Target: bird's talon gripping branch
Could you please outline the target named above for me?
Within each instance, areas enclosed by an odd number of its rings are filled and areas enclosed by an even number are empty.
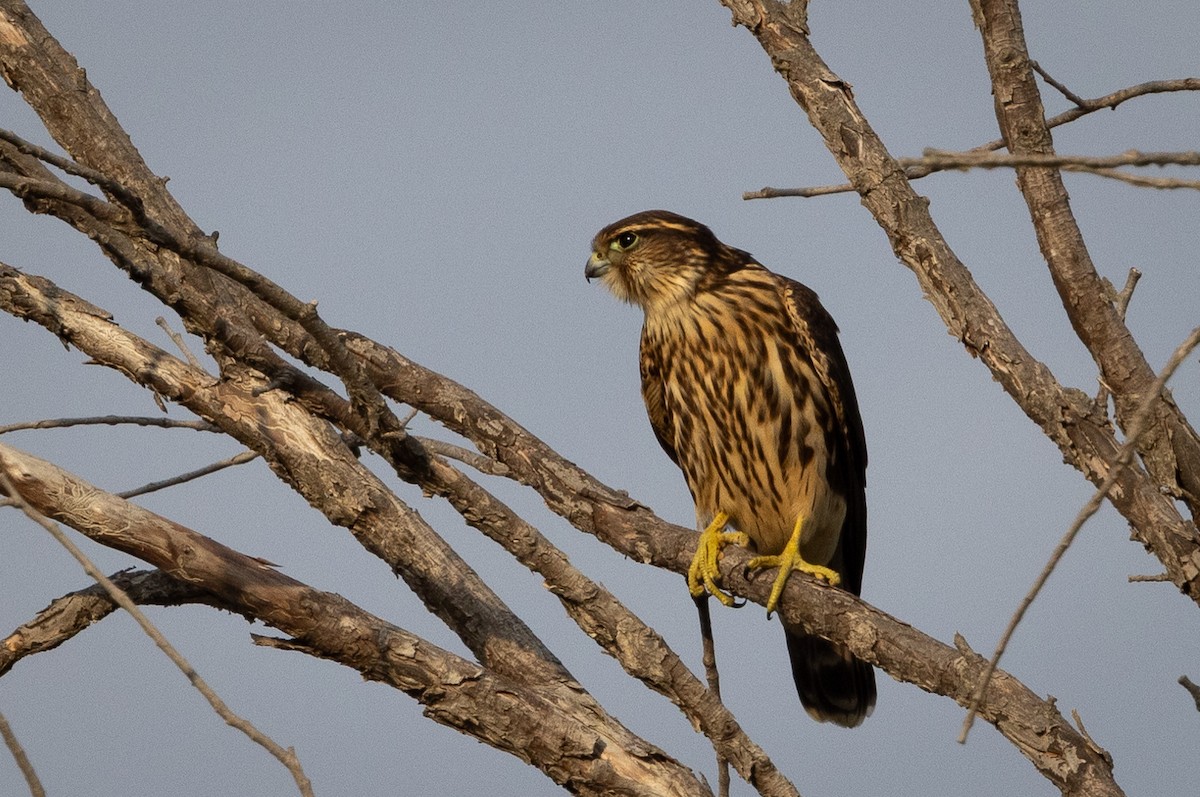
[[[778,567],[779,571],[776,577],[766,605],[768,617],[774,612],[788,578],[793,571],[803,572],[825,581],[832,586],[838,586],[841,580],[840,575],[832,569],[805,561],[801,556],[799,550],[803,517],[797,519],[791,536],[783,552],[777,555],[755,557],[748,562],[747,567],[755,569]]]
[[[722,548],[729,544],[748,545],[750,540],[745,533],[724,531],[729,519],[725,512],[719,512],[708,526],[701,534],[696,553],[689,569],[688,578],[689,589],[693,597],[699,597],[708,592],[717,598],[723,605],[731,607],[737,606],[735,598],[719,588],[720,576],[718,563]]]

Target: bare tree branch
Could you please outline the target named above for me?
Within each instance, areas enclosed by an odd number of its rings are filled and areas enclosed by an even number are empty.
[[[1039,64],[1035,61],[1031,61],[1030,65],[1046,82],[1057,90],[1072,103],[1081,108],[1086,107],[1086,100],[1073,92],[1067,87],[1055,79]]]
[[[129,498],[157,491],[198,479],[216,472],[250,462],[261,456],[255,451],[244,451],[233,456],[197,469],[166,479],[148,483],[140,487],[118,493],[121,498]]]
[[[198,359],[187,345],[183,337],[180,333],[173,329],[164,317],[160,316],[155,319],[155,323],[161,328],[176,345],[187,361],[191,366],[198,369],[203,368]]]
[[[66,594],[54,600],[33,618],[20,626],[0,641],[0,676],[4,675],[19,661],[28,656],[54,649],[115,611],[118,606],[100,584],[95,585]],[[204,603],[235,612],[237,608],[221,602],[218,598],[198,587],[171,578],[161,571],[123,571],[107,576],[137,605],[180,605],[190,603]]]
[[[131,210],[141,205],[140,200],[117,182],[110,179],[99,171],[83,166],[75,161],[48,150],[24,139],[9,130],[0,129],[0,139],[7,142],[20,152],[55,167],[68,174],[79,177],[100,188],[114,197]]]
[[[253,380],[212,382],[195,374],[192,368],[94,313],[74,313],[73,297],[42,279],[0,267],[0,307],[49,326],[98,361],[145,381],[158,392],[223,425],[227,432],[251,445],[261,447],[270,462],[287,466],[285,472],[296,488],[329,513],[334,522],[347,523],[363,542],[389,562],[486,663],[501,675],[531,685],[551,684],[573,700],[588,702],[593,713],[611,723],[611,733],[624,733],[626,749],[654,749],[613,721],[533,634],[417,515],[401,503],[343,447],[340,439],[296,404],[270,392],[251,399]],[[457,471],[431,463],[429,479],[453,480]],[[348,514],[348,499],[369,501],[370,510]],[[361,497],[348,492],[347,484],[368,490]],[[447,482],[429,482],[453,496]],[[468,518],[481,523],[489,519],[485,513]],[[305,463],[319,449],[325,455]],[[659,750],[654,757],[669,761]]]
[[[1153,94],[1200,90],[1200,78],[1191,77],[1187,78],[1150,81],[1124,88],[1098,98],[1076,102],[1076,106],[1046,120],[1047,127],[1054,128],[1063,125],[1099,110],[1114,109],[1128,100]],[[1003,139],[997,139],[978,148],[981,149],[998,150],[1005,146]]]
[[[18,766],[29,788],[32,797],[45,797],[45,791],[30,760],[5,717],[0,712],[0,734]]]
[[[745,735],[732,715],[695,677],[658,635],[617,601],[615,597],[571,566],[564,555],[539,533],[498,500],[436,456],[420,452],[426,467],[410,474],[423,489],[448,499],[468,522],[508,549],[518,560],[542,576],[576,622],[632,674],[676,703],[692,723],[710,733],[741,775],[764,794],[788,795],[796,792],[762,750]],[[128,371],[136,367],[127,361],[116,361],[91,343],[101,336],[100,330],[90,336],[78,333],[69,319],[61,318],[55,323],[72,328],[72,341],[98,360]],[[103,333],[110,340],[119,333],[130,344],[146,349],[149,345],[126,332],[113,329]],[[570,676],[559,672],[545,681],[558,684]],[[483,626],[475,633],[484,638],[491,636]],[[498,668],[514,669],[513,662],[500,662]],[[587,694],[576,684],[577,700]],[[177,386],[168,391],[172,394],[188,392]],[[629,646],[626,640],[636,638],[640,644]],[[350,411],[348,405],[343,405],[339,417]],[[26,285],[36,285],[26,274]],[[526,672],[523,680],[536,681]],[[58,292],[61,299],[70,295]]]
[[[921,158],[902,158],[897,160],[903,167],[928,166],[936,170],[980,168],[988,169],[1033,166],[1055,167],[1072,166],[1078,169],[1101,170],[1124,166],[1178,165],[1193,166],[1200,165],[1200,152],[1142,152],[1135,150],[1112,156],[1059,155],[1055,154],[1015,154],[1009,155],[979,152],[955,152],[927,148]]]
[[[273,329],[272,338],[298,339],[321,358],[328,370],[342,375],[364,416],[359,434],[371,438],[379,429],[372,426],[393,416],[374,407],[373,386],[358,385],[358,366],[339,363],[341,343],[331,344],[319,320],[273,284],[218,253],[146,166],[94,88],[63,93],[57,87],[87,82],[80,69],[20,0],[2,0],[0,8],[24,46],[14,47],[12,38],[0,40],[0,62],[11,82],[21,86],[26,101],[40,113],[50,132],[79,164],[96,170],[124,186],[141,201],[141,226],[94,197],[67,197],[45,206],[100,243],[107,254],[180,315],[188,329],[203,336],[222,362],[223,378],[216,386],[161,350],[140,348],[128,374],[170,400],[178,400],[265,457],[272,468],[335,523],[348,527],[367,548],[385,560],[484,662],[517,677],[573,682],[562,666],[528,628],[422,519],[387,490],[315,413],[324,411],[319,402],[332,398],[327,388],[283,362],[245,320],[248,316]],[[294,395],[316,406],[289,406],[285,396],[254,393],[265,385],[258,373],[267,374],[267,383],[285,382]],[[53,177],[19,153],[5,156],[40,183]],[[113,328],[88,326],[100,348]],[[407,437],[402,434],[375,442],[401,449]],[[95,209],[97,216],[80,215],[81,206]],[[242,407],[246,414],[233,417],[229,407]],[[205,267],[196,266],[189,257],[204,259]],[[263,297],[231,278],[241,278]],[[54,324],[52,312],[42,316]]]
[[[1177,189],[1200,190],[1200,180],[1193,180],[1170,177],[1156,177],[1132,173],[1117,169],[1107,169],[1083,167],[1067,163],[1060,167],[1064,171],[1092,174],[1098,176],[1123,182],[1133,186],[1161,190],[1173,190]]]
[[[386,395],[402,396],[509,467],[513,478],[536,489],[551,509],[633,559],[685,574],[694,554],[695,531],[662,522],[651,511],[589,476],[467,388],[366,339],[355,336],[347,345],[365,359]],[[789,579],[779,611],[784,622],[850,645],[855,655],[878,666],[896,678],[950,697],[966,708],[987,661],[969,649],[961,651],[946,646],[840,590],[826,588],[806,578]],[[1111,781],[1111,769],[1055,710],[1010,675],[1003,676],[1003,688],[994,684],[986,702],[993,722],[1051,781]],[[764,606],[771,590],[767,580],[747,581],[745,566],[751,556],[745,551],[727,549],[721,562],[722,586],[733,593]],[[1059,757],[1046,754],[1047,743],[1057,749],[1079,750],[1085,764],[1066,773]],[[1098,794],[1120,794],[1111,783]],[[1045,717],[1058,717],[1048,726],[1043,724]],[[949,673],[961,674],[961,679],[948,677]],[[1046,731],[1055,739],[1047,742]]]
[[[172,429],[176,428],[219,433],[220,429],[207,421],[199,420],[174,419],[162,417],[130,416],[108,415],[77,418],[46,419],[0,426],[0,434],[26,430],[37,430],[92,425],[134,425]]]
[[[264,456],[271,467],[334,523],[348,527],[360,542],[398,572],[486,664],[521,677],[570,683],[572,679],[553,655],[417,513],[394,496],[325,423],[278,393],[252,395],[263,379],[243,368],[217,381],[128,332],[46,280],[0,265],[0,308],[43,324],[93,357],[220,426],[227,433]]]
[[[222,720],[262,747],[286,767],[295,781],[300,794],[306,797],[314,797],[313,789],[294,750],[283,748],[248,720],[232,710],[117,584],[113,582],[44,514],[28,502],[16,483],[24,474],[9,471],[14,466],[10,451],[0,445],[0,489],[32,520],[40,525],[59,542],[120,608],[124,609],[154,643],[187,678],[192,685],[205,699]]]
[[[373,375],[383,362],[390,365],[378,375],[385,393],[395,390],[408,378],[421,382],[411,401],[433,417],[446,417],[512,469],[515,478],[533,481],[551,508],[633,558],[685,573],[694,553],[695,531],[665,524],[646,509],[588,477],[464,388],[403,360],[393,352],[348,336],[347,345],[362,356]],[[856,655],[898,677],[966,704],[986,662],[974,653],[964,654],[939,643],[848,595],[799,578],[791,580],[780,611],[783,621],[850,644]],[[188,406],[203,414],[211,401],[234,407],[239,400],[226,383],[192,385],[188,367],[160,351],[142,354],[148,345],[96,314],[75,309],[74,298],[42,279],[0,269],[0,308],[37,320],[65,336],[100,362],[109,361],[123,372],[147,376],[147,369],[137,363],[146,357],[159,365],[151,384],[166,396],[185,396]],[[1058,713],[1008,674],[998,674],[982,712],[1053,780],[1081,777],[1089,783],[1096,764],[1075,731],[1061,717],[1047,731],[1046,718]],[[723,583],[733,592],[765,604],[770,585],[745,580],[746,551],[730,551],[722,562]],[[1049,732],[1057,749],[1079,749],[1083,768],[1064,773],[1060,759],[1039,753]],[[274,394],[261,396],[256,415],[270,418],[293,407],[288,402],[262,404]],[[278,420],[268,424],[269,428],[294,426],[295,421]],[[178,379],[190,384],[186,391],[171,382]],[[963,676],[947,682],[945,674],[954,672]],[[321,473],[328,475],[331,463],[323,461]],[[448,481],[438,488],[452,495]],[[435,478],[450,479],[453,474],[442,472]]]

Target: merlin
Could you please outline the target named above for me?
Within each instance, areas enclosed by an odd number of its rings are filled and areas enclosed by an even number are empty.
[[[718,561],[722,546],[735,542],[754,550],[750,568],[779,568],[767,605],[768,615],[775,609],[788,576],[797,569],[859,595],[866,544],[865,472],[867,455],[860,413],[836,324],[810,288],[762,267],[749,253],[721,243],[707,226],[674,213],[654,209],[612,223],[596,235],[584,275],[599,279],[619,298],[644,310],[639,356],[642,392],[653,431],[668,456],[681,468],[694,502],[701,538],[688,578],[690,592],[697,598],[710,593],[729,606],[734,598],[720,589]],[[873,710],[876,693],[873,669],[842,646],[814,635],[786,633],[792,672],[801,703],[814,719],[855,727]]]

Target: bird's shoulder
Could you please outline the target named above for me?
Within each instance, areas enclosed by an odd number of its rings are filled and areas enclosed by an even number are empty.
[[[848,363],[839,339],[839,332],[836,322],[820,301],[816,292],[804,284],[776,274],[791,326],[807,353],[818,377],[830,398],[854,457],[863,469],[866,465],[866,446],[861,417]]]

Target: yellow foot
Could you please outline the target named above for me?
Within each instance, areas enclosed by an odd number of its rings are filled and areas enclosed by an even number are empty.
[[[804,560],[799,553],[803,517],[797,519],[793,532],[783,552],[778,555],[761,556],[753,558],[747,566],[755,569],[776,567],[780,568],[774,583],[766,606],[769,617],[776,607],[788,578],[793,571],[803,572],[823,580],[835,587],[840,583],[840,575],[835,571],[827,567],[810,563]]]
[[[724,530],[729,518],[725,512],[718,512],[709,525],[701,534],[696,553],[689,569],[688,578],[689,590],[693,597],[701,597],[707,590],[726,606],[735,606],[735,598],[719,589],[720,576],[718,564],[722,548],[731,543],[746,546],[750,543],[748,536],[741,532],[729,532]]]

